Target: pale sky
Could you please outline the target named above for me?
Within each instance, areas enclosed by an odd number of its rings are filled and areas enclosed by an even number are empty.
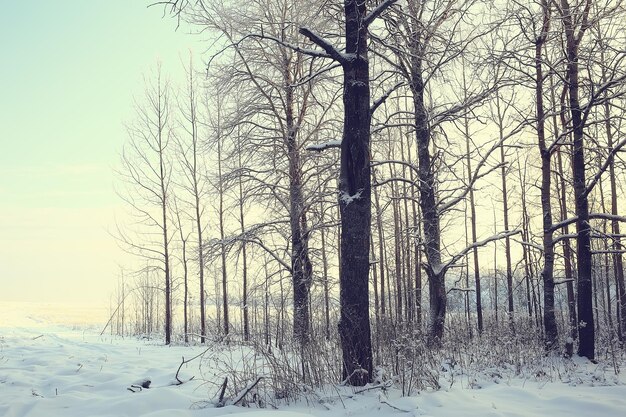
[[[148,1],[138,0],[0,0],[0,301],[21,301],[107,304],[119,274],[119,265],[124,265],[128,260],[109,233],[114,230],[115,216],[121,213],[122,202],[115,193],[113,168],[117,163],[126,134],[124,124],[133,119],[133,97],[141,98],[143,91],[143,74],[148,74],[158,61],[162,61],[164,71],[175,79],[181,71],[180,56],[186,57],[191,49],[202,58],[203,42],[182,28],[175,32],[176,20],[162,17],[163,9],[155,7],[147,9]]]

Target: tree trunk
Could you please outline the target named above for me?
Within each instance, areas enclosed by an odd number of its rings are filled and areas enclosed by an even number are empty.
[[[392,204],[394,228],[394,248],[395,260],[394,264],[395,270],[396,292],[396,320],[399,325],[403,320],[403,278],[402,245],[401,236],[402,221],[400,211],[399,194],[396,185],[392,183]],[[395,169],[392,173],[392,176],[395,177]]]
[[[573,281],[574,277],[572,269],[572,260],[571,248],[569,239],[564,239],[563,244],[563,250],[565,277],[567,281],[566,286],[567,297],[569,318],[570,334],[574,340],[578,338],[576,311],[576,300]],[[557,162],[560,175],[560,200],[561,218],[563,219],[567,218],[567,209],[566,186],[562,158],[562,153],[559,148],[557,151]],[[569,226],[565,226],[562,233],[566,236],[569,232]]]
[[[221,271],[222,298],[223,320],[223,327],[224,335],[228,335],[230,330],[228,299],[226,255],[225,232],[224,205],[224,183],[222,173],[222,160],[223,156],[222,151],[222,140],[220,127],[218,126],[217,138],[218,152],[217,157],[218,161],[219,201],[219,219],[220,247]],[[218,107],[218,125],[220,116],[219,105]]]
[[[588,199],[586,187],[585,157],[584,144],[584,128],[582,116],[582,111],[579,100],[579,81],[578,46],[584,33],[583,26],[576,35],[575,31],[577,23],[573,22],[572,11],[567,0],[561,0],[561,6],[562,20],[565,32],[565,50],[567,57],[567,79],[569,102],[573,133],[573,146],[572,167],[575,202],[577,241],[577,270],[578,274],[577,289],[578,326],[579,338],[578,354],[594,361],[595,353],[595,333],[593,303],[592,274],[592,256],[590,242],[590,229]],[[586,20],[585,14],[588,14],[588,10],[582,12],[584,18],[581,22]],[[591,0],[585,3],[590,4]]]
[[[626,294],[624,272],[624,267],[622,255],[623,247],[621,243],[620,228],[620,224],[618,220],[612,220],[611,225],[611,230],[613,242],[612,249],[614,251],[613,258],[614,275],[616,283],[617,305],[616,309],[618,321],[618,332],[619,340],[623,341],[626,336]],[[611,214],[617,217],[618,213],[617,186],[614,158],[611,156],[611,161],[609,165],[609,177],[611,193]],[[613,131],[610,115],[610,103],[608,99],[608,93],[606,93],[603,107],[604,111],[605,126],[609,150],[613,149],[614,144]],[[603,83],[607,82],[606,70],[603,65]],[[602,62],[604,62],[604,55],[602,55]]]
[[[568,281],[566,285],[570,327],[570,335],[574,341],[578,338],[576,304],[576,298],[574,288],[574,277],[572,265],[572,256],[571,243],[569,238],[563,240],[563,249],[565,276]],[[560,201],[561,219],[566,219],[568,215],[567,197],[565,175],[561,146],[556,149],[558,170],[560,179]],[[565,103],[567,91],[567,86],[564,86],[560,98],[560,119],[563,132],[567,132],[568,128],[566,117]],[[552,115],[555,141],[559,138],[556,110]],[[552,102],[556,103],[554,88],[552,84],[552,78],[550,78],[551,84],[551,94]],[[569,235],[569,225],[565,225],[561,234]],[[567,136],[571,136],[568,132]]]
[[[445,285],[445,272],[442,267],[441,258],[441,252],[440,221],[436,203],[435,188],[435,175],[429,148],[431,137],[430,128],[428,124],[428,115],[424,101],[424,84],[422,72],[422,54],[420,42],[420,28],[415,27],[409,39],[409,49],[411,54],[410,85],[413,101],[413,107],[418,157],[418,181],[420,185],[420,207],[422,215],[424,242],[424,249],[427,261],[425,267],[429,282],[430,310],[430,319],[428,331],[428,343],[432,346],[439,346],[443,337],[447,300]]]
[[[374,204],[376,212],[376,221],[379,244],[378,248],[379,252],[380,283],[380,316],[383,321],[386,314],[385,289],[385,246],[382,219],[382,213],[378,191],[375,187],[373,191],[374,197]],[[372,169],[372,175],[375,182],[376,180],[376,170]]]
[[[164,327],[165,335],[165,345],[171,344],[172,323],[171,290],[171,279],[169,247],[168,218],[167,214],[168,206],[168,192],[166,184],[167,178],[164,155],[165,149],[167,145],[164,137],[165,117],[164,106],[167,104],[161,101],[164,100],[161,83],[160,75],[159,73],[158,90],[158,142],[159,170],[161,211],[162,221],[163,255],[165,282],[165,323]]]
[[[189,293],[188,286],[188,270],[187,247],[188,236],[184,235],[183,227],[180,216],[180,211],[176,199],[174,199],[174,206],[178,231],[182,246],[181,249],[183,272],[183,288],[184,292],[183,297],[183,315],[184,337],[184,342],[188,344],[189,338],[188,340],[189,329],[188,324],[189,319],[188,308]]]
[[[326,244],[326,228],[323,226],[320,231],[321,239],[322,276],[323,280],[325,324],[324,332],[326,340],[330,340],[330,301],[329,276],[328,269],[329,271],[328,258]],[[322,203],[320,200],[320,223],[324,226],[324,212]]]
[[[508,191],[506,169],[507,171],[503,138],[504,138],[504,115],[501,110],[500,96],[496,94],[496,104],[498,115],[499,138],[502,143],[500,150],[501,173],[503,214],[504,230],[509,231],[509,226]],[[508,312],[508,317],[511,329],[514,330],[513,280],[511,256],[511,246],[510,239],[507,235],[505,242],[506,274],[507,290]]]
[[[282,65],[284,86],[285,124],[285,141],[288,153],[289,167],[290,226],[291,232],[291,260],[293,291],[293,326],[294,338],[301,343],[308,343],[310,336],[310,314],[309,307],[310,289],[312,281],[311,265],[308,252],[307,231],[303,228],[304,220],[304,204],[302,188],[302,176],[300,154],[297,141],[298,128],[294,119],[294,110],[295,100],[291,72],[291,58],[290,53],[283,49],[283,60]]]
[[[370,102],[368,48],[367,42],[368,28],[363,20],[366,15],[366,7],[365,2],[354,0],[344,1],[345,23],[346,54],[352,54],[353,58],[343,62],[344,78],[344,127],[341,147],[339,193],[339,202],[341,222],[341,247],[340,304],[341,308],[339,328],[345,377],[351,385],[363,385],[371,381],[373,369],[371,336],[369,314],[369,250],[371,211],[370,143]]]
[[[474,278],[476,303],[477,321],[478,335],[482,334],[483,330],[482,294],[478,254],[478,247],[476,246],[472,250],[473,256]],[[472,172],[470,149],[469,124],[469,120],[467,114],[463,118],[463,133],[465,137],[466,151],[466,158],[467,180],[471,182]],[[471,235],[472,237],[471,244],[475,244],[477,240],[476,213],[476,209],[473,186],[469,191],[470,217]],[[467,91],[465,79],[465,72],[463,69],[463,87],[464,91]]]
[[[250,337],[249,320],[248,291],[248,276],[247,253],[247,246],[244,240],[241,247],[242,261],[242,288],[243,322],[243,336],[245,341],[248,341]],[[239,185],[239,218],[242,235],[245,232],[244,203],[243,182],[242,177],[239,175],[238,187]],[[238,165],[240,169],[243,168],[241,154],[242,156],[241,142],[238,142],[239,147],[238,158]],[[241,140],[239,129],[238,131],[238,140]]]
[[[542,210],[544,265],[542,272],[544,295],[544,324],[546,349],[550,351],[555,349],[558,345],[558,331],[555,314],[554,299],[554,247],[552,225],[552,210],[550,197],[551,189],[551,151],[547,148],[545,138],[545,114],[543,97],[544,89],[544,84],[542,48],[548,33],[550,21],[549,7],[546,0],[541,2],[543,22],[541,32],[535,42],[535,86],[538,146],[541,157],[541,202]]]

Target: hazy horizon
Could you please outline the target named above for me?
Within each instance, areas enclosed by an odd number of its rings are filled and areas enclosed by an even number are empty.
[[[0,67],[0,104],[0,137],[3,149],[0,155],[0,260],[2,264],[0,301],[53,302],[89,302],[104,306],[108,304],[122,265],[129,259],[118,247],[110,232],[115,229],[116,216],[121,216],[123,204],[115,192],[113,171],[127,136],[124,123],[132,118],[133,98],[144,94],[143,75],[149,73],[159,60],[173,78],[182,71],[181,56],[184,60],[191,49],[201,51],[201,41],[180,28],[176,31],[176,20],[163,16],[163,8],[147,7],[148,3],[123,1],[91,2],[73,0],[61,2],[27,1],[6,3],[0,16],[1,55],[6,64]]]

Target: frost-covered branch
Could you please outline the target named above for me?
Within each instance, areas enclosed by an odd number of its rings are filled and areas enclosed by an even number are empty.
[[[458,195],[449,201],[444,203],[444,199],[438,203],[442,206],[438,209],[439,213],[443,213],[453,207],[465,198],[478,180],[490,174],[490,173],[503,166],[503,164],[498,164],[492,167],[485,172],[481,172],[482,168],[487,162],[492,153],[500,148],[506,140],[514,136],[524,129],[528,125],[528,121],[523,121],[494,144],[482,157],[473,172],[469,182],[463,191]]]
[[[398,83],[390,89],[382,96],[373,103],[370,109],[370,114],[373,114],[376,110],[381,105],[388,99],[393,92],[405,84],[401,82],[399,83]]]
[[[377,6],[368,14],[367,14],[363,20],[363,25],[368,26],[377,18],[387,9],[397,2],[397,0],[385,0]]]
[[[334,148],[340,148],[341,146],[341,140],[334,140],[326,142],[317,144],[315,144],[309,145],[305,147],[305,150],[318,152],[321,152],[327,149]]]
[[[626,144],[626,138],[620,142],[610,151],[608,156],[607,156],[606,160],[594,177],[587,186],[582,196],[586,197],[593,189],[600,179],[603,174],[609,166],[613,163],[614,157]]]
[[[504,231],[480,241],[475,242],[469,245],[464,249],[460,252],[453,256],[452,259],[443,265],[442,269],[448,269],[457,262],[470,252],[477,248],[483,247],[492,242],[516,235],[522,232],[519,230],[514,230],[512,231]]]
[[[392,178],[385,179],[372,184],[373,187],[377,187],[393,182],[401,182],[417,187],[417,185],[414,181],[401,177],[390,177]]]
[[[597,219],[613,221],[626,222],[626,216],[622,216],[605,213],[592,213],[589,215],[589,219]],[[575,216],[574,217],[566,219],[560,222],[553,224],[549,231],[553,232],[565,227],[577,221],[579,217]]]
[[[331,58],[343,64],[349,61],[349,56],[341,52],[336,48],[328,41],[306,27],[302,27],[299,31],[301,34],[320,47],[325,51],[325,55],[317,51],[317,56]]]

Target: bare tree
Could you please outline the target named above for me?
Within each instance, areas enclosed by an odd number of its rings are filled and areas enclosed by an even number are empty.
[[[444,260],[445,246],[442,242],[442,218],[473,191],[477,181],[496,169],[487,162],[496,148],[490,147],[482,154],[464,184],[459,188],[456,183],[449,189],[442,189],[439,176],[445,167],[434,139],[440,134],[447,139],[445,124],[461,119],[483,103],[495,90],[498,80],[491,80],[478,88],[467,91],[452,101],[445,98],[455,94],[436,96],[433,92],[438,74],[456,72],[460,59],[472,43],[491,30],[489,26],[476,26],[460,34],[462,23],[471,15],[476,2],[469,0],[453,0],[441,2],[424,2],[408,0],[396,12],[390,13],[386,20],[387,32],[376,37],[376,41],[385,48],[377,56],[386,61],[406,84],[412,101],[410,125],[417,143],[417,180],[423,239],[421,244],[426,260],[422,265],[429,280],[430,320],[428,327],[429,343],[437,346],[442,340],[447,306],[446,273],[459,259],[459,253],[465,254],[466,250],[451,255],[450,260]],[[477,247],[492,241],[488,239],[470,243],[472,253]],[[401,125],[409,123],[401,117],[409,111],[399,111],[397,123]],[[501,143],[520,129],[515,127],[497,143]],[[393,58],[384,52],[387,48],[393,52]],[[434,102],[435,97],[440,98],[440,102]],[[505,238],[503,234],[498,234],[498,238]],[[449,87],[439,86],[443,90]]]
[[[186,68],[187,78],[184,99],[179,100],[179,106],[183,121],[182,127],[185,133],[185,138],[177,137],[177,141],[179,149],[178,156],[183,173],[183,187],[189,196],[196,236],[197,254],[197,264],[199,280],[200,328],[200,343],[206,343],[206,308],[205,291],[204,242],[203,236],[205,228],[203,218],[205,210],[203,200],[206,196],[206,189],[203,171],[205,167],[199,134],[201,123],[198,116],[198,100],[196,91],[198,87],[193,66],[193,60],[190,53],[189,62]]]
[[[548,36],[551,18],[551,11],[547,0],[542,0],[540,5],[541,9],[541,22],[538,32],[535,36],[534,44],[535,48],[535,90],[537,130],[538,145],[541,158],[541,201],[543,225],[543,239],[544,265],[542,273],[544,296],[544,322],[546,349],[553,350],[558,346],[558,330],[555,317],[554,296],[554,248],[552,222],[551,187],[551,160],[553,149],[546,145],[545,123],[546,119],[546,114],[544,106],[544,99],[543,48]]]
[[[172,137],[169,81],[163,77],[159,63],[153,80],[146,80],[145,102],[136,104],[136,122],[128,126],[129,137],[122,154],[122,167],[119,173],[130,189],[122,197],[130,207],[134,216],[138,219],[137,223],[145,228],[137,239],[133,239],[120,230],[120,240],[130,251],[148,259],[152,263],[150,267],[158,269],[163,273],[165,301],[164,327],[166,344],[171,343],[172,327],[172,288],[170,246],[172,235],[169,229],[170,190],[172,171],[172,162],[168,150]],[[152,230],[159,230],[160,242],[151,238]]]
[[[565,220],[560,225],[576,223],[577,260],[577,287],[578,333],[579,339],[578,354],[591,360],[595,359],[595,333],[592,276],[592,251],[591,246],[592,228],[591,219],[599,217],[620,220],[619,216],[605,214],[599,215],[590,213],[589,204],[589,196],[605,171],[609,168],[616,153],[626,145],[626,140],[618,142],[611,148],[597,172],[587,182],[586,167],[585,136],[592,110],[604,101],[607,93],[624,86],[626,75],[623,71],[623,61],[626,57],[624,51],[617,50],[611,66],[606,67],[610,74],[605,73],[602,79],[606,82],[598,83],[591,79],[583,81],[580,71],[580,59],[581,47],[584,36],[593,23],[612,14],[612,7],[608,5],[597,5],[592,15],[593,0],[583,0],[573,3],[568,0],[560,0],[555,6],[561,19],[566,69],[565,74],[567,97],[567,110],[572,137],[572,172],[576,218]],[[581,95],[588,91],[587,104],[581,104]]]
[[[370,129],[371,119],[370,96],[370,80],[368,54],[368,35],[369,25],[382,13],[393,4],[396,0],[385,0],[368,13],[365,2],[354,0],[346,0],[344,4],[345,24],[345,52],[341,52],[326,40],[306,27],[299,31],[324,51],[319,53],[336,61],[342,66],[344,78],[343,100],[344,106],[344,127],[341,144],[339,187],[339,202],[341,222],[340,293],[341,317],[338,325],[342,348],[344,378],[352,385],[364,385],[372,380],[373,368],[371,336],[369,313],[369,282],[370,256],[369,252],[371,211]]]

